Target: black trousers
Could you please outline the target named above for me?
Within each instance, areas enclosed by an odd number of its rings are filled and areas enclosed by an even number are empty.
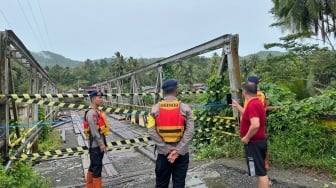
[[[89,149],[90,161],[89,171],[93,173],[93,178],[97,178],[101,177],[102,170],[103,164],[102,159],[103,161],[104,152],[101,152],[99,147],[94,147],[96,148],[91,148]]]
[[[156,188],[168,188],[170,180],[171,175],[172,177],[173,187],[176,188],[184,188],[185,186],[185,180],[187,172],[189,161],[189,154],[187,153],[188,154],[177,156],[179,157],[175,160],[173,164],[170,163],[165,155],[159,153],[156,162],[156,166],[155,170],[156,176]]]

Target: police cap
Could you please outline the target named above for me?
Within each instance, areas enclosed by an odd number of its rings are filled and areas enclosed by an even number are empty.
[[[103,96],[102,92],[98,91],[93,91],[89,92],[89,95],[91,99],[96,96]]]
[[[162,88],[164,91],[170,91],[176,88],[177,88],[177,84],[178,84],[176,80],[174,79],[169,79],[167,80],[163,83]]]
[[[248,81],[251,82],[252,82],[258,85],[259,83],[259,78],[257,76],[251,75],[252,76],[248,76]]]

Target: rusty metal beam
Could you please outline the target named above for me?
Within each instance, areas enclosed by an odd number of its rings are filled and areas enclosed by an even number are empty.
[[[36,61],[29,51],[24,45],[21,41],[15,34],[12,30],[7,30],[3,33],[5,33],[6,37],[7,40],[14,49],[19,52],[22,57],[28,61],[30,65],[36,69],[38,73],[42,75],[43,78],[47,80],[51,83],[53,83],[53,82],[47,73]],[[13,49],[11,48],[10,48],[11,50]],[[54,84],[53,84],[54,86],[56,85]],[[16,52],[15,54],[17,54]]]
[[[225,44],[229,44],[231,39],[232,34],[227,34],[214,39],[204,43],[197,46],[181,52],[166,58],[162,59],[138,69],[121,76],[111,80],[95,84],[98,86],[103,85],[104,85],[111,82],[122,79],[130,77],[133,75],[153,69],[157,68],[165,64],[171,63],[176,61],[179,60],[185,59],[190,57],[202,54],[218,49],[222,48]]]

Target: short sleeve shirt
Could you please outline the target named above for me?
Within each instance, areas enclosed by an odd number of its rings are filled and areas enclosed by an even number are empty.
[[[248,103],[242,115],[242,120],[240,124],[240,136],[243,137],[246,135],[251,125],[251,123],[250,119],[253,118],[259,118],[260,122],[260,126],[259,129],[255,135],[249,140],[254,141],[262,140],[266,138],[265,126],[266,122],[266,114],[264,106],[261,101],[257,98],[252,98]]]

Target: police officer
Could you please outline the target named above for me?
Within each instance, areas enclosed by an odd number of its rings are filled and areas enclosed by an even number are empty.
[[[177,81],[173,79],[169,79],[164,82],[162,86],[164,97],[164,99],[160,102],[152,107],[151,114],[148,118],[148,123],[149,133],[156,146],[156,147],[158,153],[155,170],[156,176],[156,188],[168,188],[171,175],[174,188],[181,188],[185,187],[185,180],[189,162],[189,144],[192,139],[194,132],[194,122],[191,109],[189,106],[183,103],[176,98],[177,94]]]
[[[91,105],[88,111],[85,112],[84,123],[88,124],[88,130],[89,145],[90,165],[87,174],[86,188],[102,188],[102,181],[101,176],[103,164],[102,162],[104,154],[107,152],[106,144],[106,140],[105,136],[109,134],[109,126],[108,122],[104,113],[97,108],[102,105],[103,100],[102,96],[104,95],[99,91],[94,91],[89,94],[90,95]]]

